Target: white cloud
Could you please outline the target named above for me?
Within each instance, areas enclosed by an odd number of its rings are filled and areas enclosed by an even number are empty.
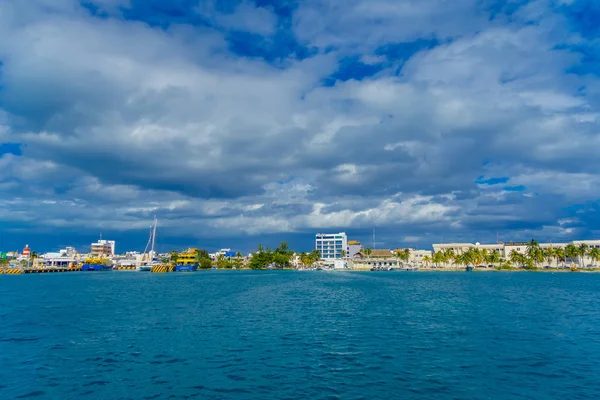
[[[508,19],[501,16],[491,20],[480,2],[406,1],[306,1],[293,13],[293,32],[301,43],[316,47],[315,54],[302,60],[283,55],[278,62],[236,54],[230,50],[227,33],[235,29],[269,37],[282,28],[273,10],[243,2],[228,11],[206,2],[198,11],[213,27],[172,25],[167,30],[117,18],[95,18],[69,1],[44,3],[37,1],[26,4],[3,3],[0,15],[0,55],[3,91],[0,101],[0,140],[25,144],[23,157],[5,155],[0,158],[0,195],[22,197],[11,220],[36,220],[42,225],[103,227],[119,230],[145,227],[149,214],[163,213],[162,227],[173,230],[186,220],[182,233],[193,235],[239,235],[381,226],[405,230],[397,236],[423,236],[446,228],[457,235],[492,223],[510,230],[510,224],[524,220],[540,227],[558,223],[547,215],[574,201],[599,198],[596,151],[599,122],[594,96],[599,86],[595,77],[566,76],[565,71],[580,61],[575,53],[559,46],[566,35],[566,23],[541,1]],[[368,78],[339,81],[331,87],[321,83],[338,68],[337,61],[351,54],[368,64],[385,64],[385,69]],[[418,39],[439,41],[437,46],[392,57],[376,53],[380,47]],[[513,193],[497,188],[480,188],[474,183],[478,176],[510,176],[510,185],[525,185],[526,193]],[[113,14],[126,3],[104,2]],[[448,19],[449,8],[462,18]],[[552,196],[552,206],[542,204]],[[75,202],[67,209],[62,201]]]

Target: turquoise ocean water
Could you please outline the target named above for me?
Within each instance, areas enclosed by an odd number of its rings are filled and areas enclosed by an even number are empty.
[[[0,399],[166,399],[170,398],[231,399],[600,399],[600,274],[375,272],[371,273],[213,271],[187,274],[159,274],[128,272],[101,272],[12,276],[0,276]]]

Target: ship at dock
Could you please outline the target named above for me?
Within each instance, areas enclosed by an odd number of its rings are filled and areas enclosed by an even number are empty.
[[[113,269],[113,265],[111,259],[101,258],[87,258],[81,267],[81,271],[108,271]]]

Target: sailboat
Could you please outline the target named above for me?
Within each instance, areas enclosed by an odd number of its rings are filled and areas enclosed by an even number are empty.
[[[155,250],[155,242],[157,223],[157,219],[155,215],[154,219],[153,224],[150,229],[150,234],[149,239],[143,254],[140,261],[143,264],[139,264],[136,268],[137,271],[151,271],[153,265],[155,264],[154,259],[156,255]],[[143,260],[146,259],[146,261]]]

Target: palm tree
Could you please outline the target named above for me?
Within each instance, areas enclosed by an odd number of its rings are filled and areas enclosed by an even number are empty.
[[[490,254],[487,249],[482,249],[478,251],[480,251],[481,259],[481,264],[488,264],[489,260],[489,254]]]
[[[541,262],[542,264],[545,259],[544,253],[542,249],[538,246],[533,250],[531,255],[528,258],[531,262],[528,264],[533,266],[538,267]]]
[[[219,269],[225,269],[229,268],[230,269],[232,265],[230,264],[229,260],[227,260],[223,254],[219,254],[217,257],[216,262],[216,267]]]
[[[525,263],[524,260],[526,257],[522,254],[516,251],[517,250],[512,250],[509,256],[509,261],[510,259],[511,264],[515,265],[515,264],[519,267],[523,265]]]
[[[466,267],[474,262],[475,252],[471,250],[475,249],[471,249],[467,251],[456,256],[456,262],[465,266]]]
[[[558,261],[560,260],[564,263],[566,263],[565,249],[561,248],[558,248],[554,249],[554,255],[557,261],[557,267],[558,265]]]
[[[453,258],[452,263],[454,266],[463,264],[462,263],[462,253],[456,253]]]
[[[308,255],[310,259],[310,264],[313,265],[318,262],[321,258],[321,254],[320,251],[316,250],[312,250]]]
[[[529,253],[533,250],[531,249],[535,249],[539,247],[539,243],[534,239],[532,239],[527,245],[527,253]]]
[[[345,258],[347,254],[347,251],[346,250],[342,250],[341,253],[341,258]]]
[[[550,247],[551,248],[546,248],[544,251],[544,257],[549,264],[550,265],[551,265],[556,256],[556,253],[554,249]]]
[[[474,266],[478,266],[482,264],[484,261],[485,257],[485,253],[484,251],[477,248],[470,248],[465,254],[469,257],[467,257],[470,263],[474,264]]]
[[[430,256],[424,256],[422,261],[425,265],[429,264],[432,260]]]
[[[435,253],[434,254],[432,260],[436,267],[436,268],[439,267],[439,263],[440,263],[444,262],[444,254],[441,252],[437,252]]]
[[[450,261],[454,261],[456,256],[456,255],[453,249],[446,249],[444,253],[444,262],[447,263]]]
[[[31,251],[30,254],[30,266],[32,266],[34,261],[39,257],[38,253],[34,251]]]
[[[394,253],[397,258],[401,261],[406,262],[408,262],[410,258],[410,251],[409,249],[406,249],[402,250],[396,250]]]
[[[588,253],[589,257],[592,259],[594,267],[595,269],[597,261],[600,260],[600,248],[594,247],[590,249]]]
[[[579,252],[578,248],[573,244],[571,243],[572,244],[568,244],[565,249],[565,257],[571,259],[571,262],[578,256]],[[566,263],[566,258],[565,261]]]
[[[527,264],[531,266],[535,265],[537,267],[538,264],[544,261],[545,257],[543,251],[536,240],[534,238],[528,243],[526,252],[527,256],[527,261],[529,261]]]
[[[487,262],[495,266],[500,263],[501,263],[502,259],[502,258],[499,251],[497,250],[493,250],[488,256]]]
[[[364,251],[365,255],[370,256],[372,252],[372,249],[367,247],[367,248],[364,249]]]
[[[176,250],[174,250],[170,252],[170,261],[172,265],[177,265],[177,264],[179,257],[179,252]]]
[[[308,267],[310,263],[310,261],[306,252],[303,252],[299,254],[299,260],[303,267]]]
[[[407,249],[404,249],[402,256],[403,261],[408,262],[410,260],[411,256],[411,250],[409,248],[405,248]]]
[[[587,244],[583,243],[578,246],[578,254],[580,258],[580,263],[581,267],[584,267],[584,257],[588,255],[588,252],[589,248]]]

